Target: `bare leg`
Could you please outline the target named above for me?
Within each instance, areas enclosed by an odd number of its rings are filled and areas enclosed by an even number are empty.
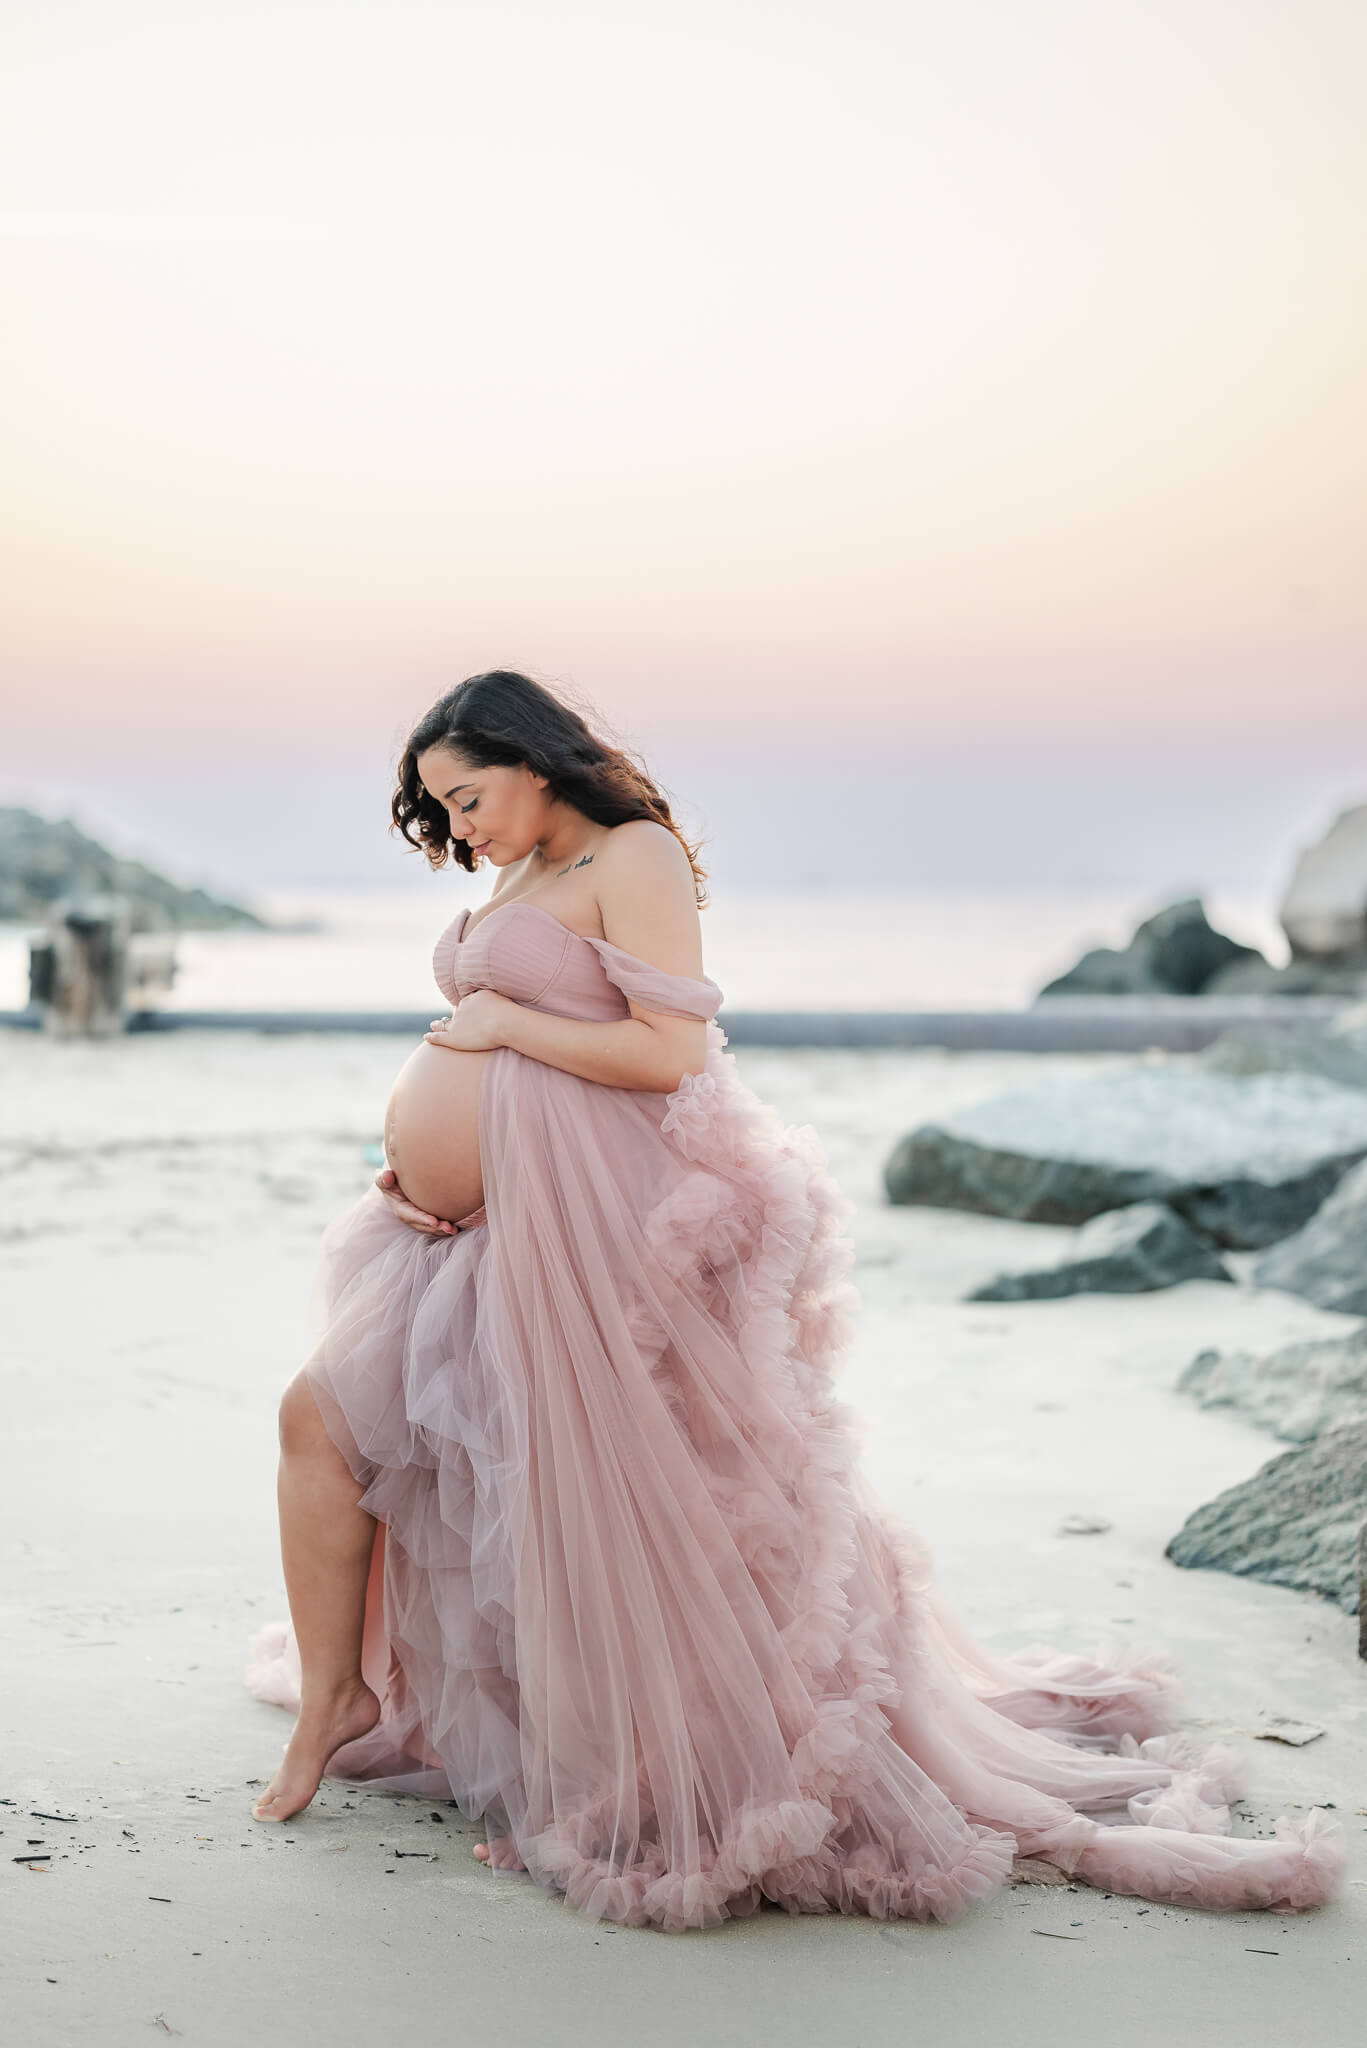
[[[301,1372],[290,1384],[281,1402],[278,1489],[282,1562],[302,1674],[300,1711],[282,1763],[252,1810],[256,1819],[284,1821],[310,1804],[332,1753],[371,1728],[379,1718],[380,1702],[362,1679],[360,1664],[366,1588],[376,1520],[357,1504],[362,1490],[326,1429],[307,1380]]]

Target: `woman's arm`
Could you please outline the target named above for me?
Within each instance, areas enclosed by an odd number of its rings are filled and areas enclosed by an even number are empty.
[[[472,1032],[484,1046],[504,1045],[559,1069],[602,1084],[644,1091],[673,1092],[685,1074],[703,1071],[707,1030],[703,1020],[649,1011],[628,998],[630,1014],[626,1019],[603,1022],[574,1019],[526,1008],[493,991],[477,990],[462,1000],[448,1028],[427,1033],[430,1042],[468,1046]],[[702,979],[701,931],[691,869],[681,844],[667,828],[642,819],[615,828],[599,854],[598,901],[606,938],[667,973]]]
[[[705,1052],[705,1024],[700,1020],[644,1011],[631,1003],[632,1016],[618,1021],[592,1022],[537,1011],[509,1002],[500,1042],[537,1060],[592,1081],[633,1090],[671,1092],[681,1084],[683,1074],[702,1072]]]

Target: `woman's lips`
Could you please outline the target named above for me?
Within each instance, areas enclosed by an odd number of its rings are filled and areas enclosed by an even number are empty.
[[[491,840],[477,844],[472,845],[470,850],[474,854],[479,854],[486,850],[488,846],[492,844]]]

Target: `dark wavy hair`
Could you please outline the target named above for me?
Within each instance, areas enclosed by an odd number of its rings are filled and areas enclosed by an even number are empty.
[[[418,775],[417,758],[430,748],[444,745],[479,767],[524,765],[547,778],[547,794],[576,808],[596,823],[612,826],[634,819],[649,819],[665,826],[682,844],[693,874],[698,907],[706,906],[705,873],[697,858],[698,847],[687,840],[672,816],[669,803],[636,757],[593,730],[587,719],[556,692],[518,671],[496,670],[468,677],[440,698],[409,733],[399,764],[391,808],[394,827],[438,869],[452,857],[470,873],[476,866],[467,842],[451,838],[446,807],[428,794]]]

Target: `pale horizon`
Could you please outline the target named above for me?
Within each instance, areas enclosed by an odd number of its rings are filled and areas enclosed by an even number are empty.
[[[594,0],[571,11],[518,0],[499,10],[245,5],[224,16],[135,1],[13,13],[1,96],[0,301],[6,338],[2,799],[71,811],[226,887],[315,879],[319,839],[290,809],[301,778],[333,805],[341,880],[381,873],[373,805],[404,727],[461,674],[515,665],[586,694],[725,839],[737,874],[780,876],[796,818],[804,841],[869,826],[864,759],[887,779],[864,861],[871,879],[1106,883],[1194,875],[1272,887],[1302,841],[1367,792],[1367,515],[1363,429],[1367,294],[1358,217],[1366,167],[1367,16],[1347,2],[1070,5],[698,5],[685,18]]]

